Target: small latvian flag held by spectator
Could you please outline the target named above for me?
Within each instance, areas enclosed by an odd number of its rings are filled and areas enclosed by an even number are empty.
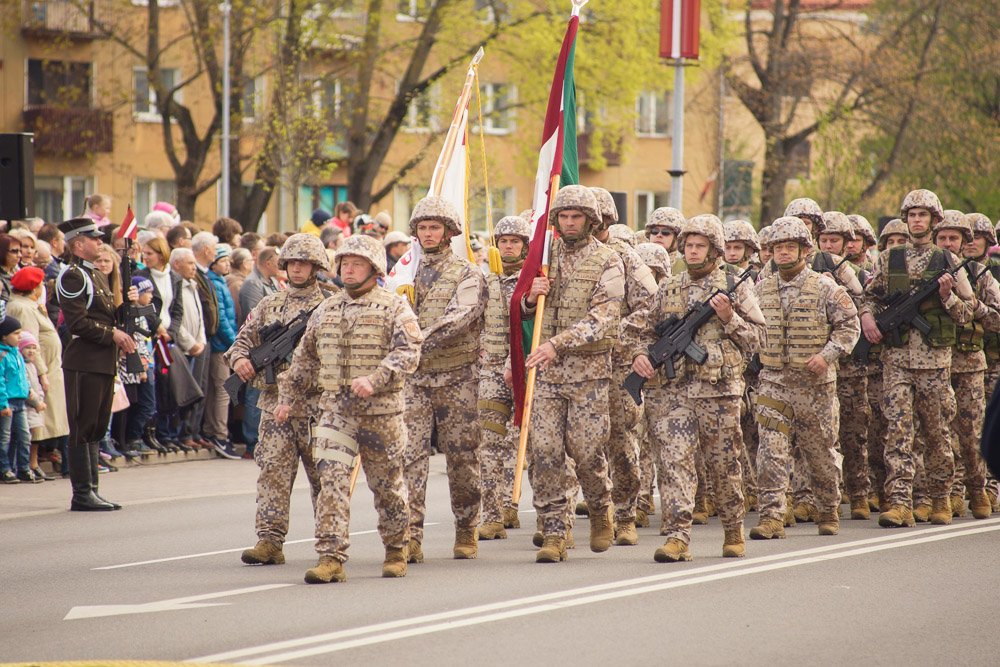
[[[131,207],[129,204],[124,221],[118,229],[114,237],[120,239],[126,238],[135,241],[137,238],[137,224]]]

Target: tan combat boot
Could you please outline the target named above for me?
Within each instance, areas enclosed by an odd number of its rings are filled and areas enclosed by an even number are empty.
[[[837,535],[839,532],[839,515],[836,509],[832,511],[819,513],[817,518],[818,530],[818,535]]]
[[[386,547],[386,553],[382,568],[382,572],[381,576],[384,578],[392,578],[405,577],[407,568],[407,560],[405,547],[401,548],[391,547]]]
[[[751,529],[749,535],[751,539],[759,540],[768,539],[785,539],[786,537],[783,522],[780,520],[767,517],[761,517],[757,526]]]
[[[947,525],[952,523],[953,511],[952,505],[948,498],[932,499],[932,506],[929,518],[931,523],[935,525]],[[963,504],[963,514],[964,512],[964,499],[961,499]]]
[[[478,551],[476,528],[470,529],[457,529],[455,543],[453,549],[453,559],[477,559]]]
[[[709,517],[713,517],[718,516],[717,510],[714,505],[714,502],[711,496],[707,496],[705,500],[705,504],[707,512]]]
[[[575,549],[575,542],[571,528],[567,527],[565,545],[566,549]]]
[[[478,540],[507,539],[507,534],[503,522],[484,522],[478,529]]]
[[[989,517],[992,512],[991,503],[989,498],[984,490],[977,490],[972,492],[972,496],[969,502],[969,508],[972,514],[975,519],[984,519]]]
[[[991,511],[994,513],[1000,512],[1000,499],[996,493],[991,489],[986,489],[986,494],[989,499],[991,507]]]
[[[931,505],[924,503],[919,503],[913,507],[913,511],[912,511],[915,522],[928,522],[931,510]]]
[[[692,511],[692,524],[701,525],[707,524],[709,516],[706,500],[703,496],[696,497],[694,508]]]
[[[796,522],[813,522],[818,520],[819,514],[818,509],[812,503],[799,502],[794,505],[793,512]]]
[[[282,549],[282,545],[269,540],[260,539],[255,547],[243,551],[241,557],[242,562],[249,564],[260,564],[264,565],[273,564],[285,564],[285,558]]]
[[[541,563],[554,563],[568,560],[567,550],[565,540],[557,535],[544,535],[542,546],[536,554],[536,562]]]
[[[851,519],[856,520],[868,520],[870,517],[870,510],[869,501],[865,498],[855,498],[850,502],[851,510]]]
[[[615,544],[621,546],[634,546],[638,544],[638,535],[636,529],[635,521],[624,521],[616,525],[615,532]]]
[[[758,507],[758,496],[754,493],[745,493],[745,511],[748,512],[757,511]]]
[[[590,514],[588,505],[584,502],[578,502],[575,508],[575,514],[578,516],[589,516]]]
[[[958,518],[964,518],[967,514],[964,496],[958,494],[954,494],[950,496],[950,509],[953,517]]]
[[[880,501],[879,496],[876,492],[869,493],[868,500],[867,500],[869,508],[871,512],[877,512],[881,510],[881,505]]]
[[[332,556],[325,555],[320,557],[317,566],[306,571],[304,579],[306,583],[319,583],[340,582],[346,581],[346,575],[341,562]]]
[[[840,504],[849,504],[850,500],[845,491],[842,490],[841,495],[841,499]]]
[[[407,563],[424,563],[424,554],[422,550],[421,541],[410,537],[407,548]]]
[[[689,550],[687,545],[681,540],[677,538],[668,538],[665,544],[654,552],[654,560],[661,563],[685,561],[691,561],[693,557]]]
[[[641,495],[638,499],[635,523],[636,527],[649,527],[649,515],[653,507],[653,501],[651,496],[647,495]]]
[[[503,522],[504,528],[515,529],[520,528],[520,524],[517,507],[503,507],[502,512]]]
[[[883,527],[913,527],[915,524],[914,513],[912,509],[902,504],[892,504],[887,511],[881,513],[879,517],[879,525]]]
[[[591,513],[590,518],[590,548],[593,552],[600,553],[608,550],[612,544],[613,538],[613,530],[611,516],[612,509],[610,505],[603,512]]]
[[[544,538],[542,526],[543,526],[542,518],[540,516],[536,516],[536,531],[533,535],[532,540],[533,545],[537,547],[541,547],[543,543]]]
[[[726,530],[725,534],[722,554],[724,558],[741,558],[745,556],[745,539],[742,525],[735,528]]]

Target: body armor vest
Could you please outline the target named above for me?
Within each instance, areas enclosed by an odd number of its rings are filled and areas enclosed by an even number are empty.
[[[343,291],[330,300],[324,307],[317,331],[317,350],[321,365],[318,382],[324,391],[335,392],[348,389],[355,378],[371,375],[390,351],[394,325],[393,305],[395,297],[384,289],[377,287],[362,298],[369,300],[352,323],[344,317],[345,303],[349,298]],[[375,393],[381,393],[402,390],[403,378],[393,373],[393,380]]]
[[[782,307],[778,284],[779,277],[776,273],[767,278],[764,284],[760,301],[760,307],[766,321],[767,341],[760,353],[761,362],[765,367],[776,369],[787,367],[799,370],[805,369],[807,360],[822,350],[828,341],[831,329],[825,314],[825,306],[820,300],[820,274],[810,271],[803,284],[800,293],[787,314]]]
[[[485,312],[485,327],[483,339],[483,345],[490,361],[495,364],[503,364],[509,352],[509,330],[510,322],[509,303],[503,292],[500,279],[497,275],[491,273],[486,278],[487,285],[489,292],[489,300]]]
[[[416,307],[419,324],[422,330],[426,331],[438,320],[444,317],[448,305],[456,293],[460,282],[469,265],[449,252],[449,256],[438,279],[424,296],[416,295]],[[478,356],[478,338],[472,330],[467,330],[447,345],[422,352],[418,372],[438,372],[452,370],[462,367],[474,362]]]
[[[923,335],[924,342],[931,347],[953,347],[957,341],[957,327],[952,319],[943,308],[939,295],[935,295],[921,303],[919,310],[922,316],[931,324],[932,330],[928,335]],[[889,249],[888,270],[888,290],[890,294],[898,289],[905,294],[912,285],[906,263],[906,246],[897,246]],[[932,256],[925,269],[922,277],[926,280],[945,268],[951,268],[950,255],[938,248],[934,248]],[[900,328],[902,345],[907,345],[910,327],[905,325]],[[892,345],[891,336],[885,343]]]
[[[277,293],[268,303],[261,314],[263,319],[261,326],[268,325],[277,322],[285,324],[298,314],[297,312],[286,317],[286,307],[289,293],[283,291]],[[277,384],[271,385],[266,384],[265,373],[257,373],[251,381],[252,386],[262,391],[277,391]],[[309,298],[303,310],[308,310],[323,301],[326,295],[318,289]],[[275,376],[289,369],[289,363],[283,359],[275,362],[274,368]]]
[[[974,319],[965,325],[957,326],[956,331],[956,350],[967,354],[985,350],[985,328],[980,321]],[[977,262],[972,262],[965,267],[971,285],[975,294],[977,278],[983,270],[983,266]]]
[[[607,246],[599,244],[593,247],[589,255],[576,269],[565,285],[561,285],[561,261],[556,261],[549,275],[552,287],[546,302],[541,331],[541,340],[545,341],[576,324],[585,318],[590,309],[590,299],[609,259],[615,255],[615,251]],[[615,313],[614,319],[610,324],[604,337],[600,340],[571,349],[573,354],[598,354],[612,349],[618,337],[619,321],[619,314]],[[553,252],[553,256],[561,258],[563,254]]]

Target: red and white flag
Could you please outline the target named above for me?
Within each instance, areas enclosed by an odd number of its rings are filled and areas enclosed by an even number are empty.
[[[137,238],[137,223],[130,205],[129,204],[125,218],[115,234],[115,238],[120,239],[126,238],[135,241]]]

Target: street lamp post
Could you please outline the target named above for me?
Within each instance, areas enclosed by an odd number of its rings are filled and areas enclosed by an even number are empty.
[[[230,17],[232,6],[229,2],[222,2],[220,8],[223,18],[224,33],[222,123],[221,168],[220,178],[221,182],[221,198],[220,215],[228,218],[230,214],[230,107],[231,86],[230,65]]]

